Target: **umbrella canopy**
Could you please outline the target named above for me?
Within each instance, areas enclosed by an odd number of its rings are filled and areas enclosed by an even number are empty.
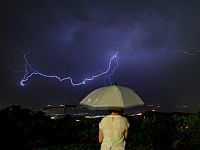
[[[129,88],[121,86],[111,85],[113,86],[108,86],[99,88],[88,94],[80,103],[80,105],[86,106],[94,108],[126,108],[141,105],[145,104],[144,103],[141,99],[134,91]]]

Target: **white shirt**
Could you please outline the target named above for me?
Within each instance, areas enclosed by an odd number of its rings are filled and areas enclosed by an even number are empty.
[[[103,141],[101,145],[101,150],[124,150],[125,148],[124,132],[128,129],[130,125],[125,117],[123,117],[120,115],[108,115],[103,118],[99,124],[99,128],[102,129],[103,133]]]

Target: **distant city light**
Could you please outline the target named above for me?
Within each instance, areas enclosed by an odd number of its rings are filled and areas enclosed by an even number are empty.
[[[55,116],[52,116],[51,119],[55,119]]]
[[[138,113],[131,114],[130,116],[139,116],[143,115],[142,112],[138,112]]]
[[[134,114],[139,116],[143,114],[140,112],[141,113],[138,113]]]
[[[189,106],[185,105],[181,105],[179,106],[175,106],[178,107],[183,108],[187,108]]]
[[[106,115],[97,115],[93,116],[85,116],[85,118],[101,118],[105,116]]]

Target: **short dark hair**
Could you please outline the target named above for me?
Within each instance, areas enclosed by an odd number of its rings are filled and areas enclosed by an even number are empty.
[[[125,111],[124,110],[123,108],[111,108],[113,109],[109,109],[109,113],[113,113],[112,112],[121,114]]]

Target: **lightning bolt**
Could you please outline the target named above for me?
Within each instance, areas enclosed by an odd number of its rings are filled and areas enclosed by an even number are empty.
[[[115,71],[118,66],[119,66],[117,58],[118,52],[118,51],[110,58],[109,62],[108,67],[105,71],[98,74],[94,75],[93,76],[89,78],[85,78],[82,82],[76,83],[74,82],[72,78],[68,76],[69,77],[60,78],[59,76],[55,75],[50,75],[42,73],[32,68],[31,63],[30,65],[26,56],[26,53],[24,53],[23,57],[25,61],[25,73],[22,80],[20,81],[20,85],[23,86],[27,85],[24,83],[26,82],[33,76],[41,76],[47,78],[53,78],[59,80],[61,82],[65,81],[66,80],[70,80],[72,86],[77,86],[86,84],[89,81],[91,81],[101,76],[106,75],[110,82],[111,84],[111,77],[112,75]]]
[[[200,52],[200,50],[185,50],[183,53],[187,55],[193,56],[199,54]]]
[[[195,56],[200,54],[200,50],[198,49],[190,49],[180,50],[176,50],[169,48],[165,48],[165,50],[169,51],[175,54],[183,54],[189,56]]]

